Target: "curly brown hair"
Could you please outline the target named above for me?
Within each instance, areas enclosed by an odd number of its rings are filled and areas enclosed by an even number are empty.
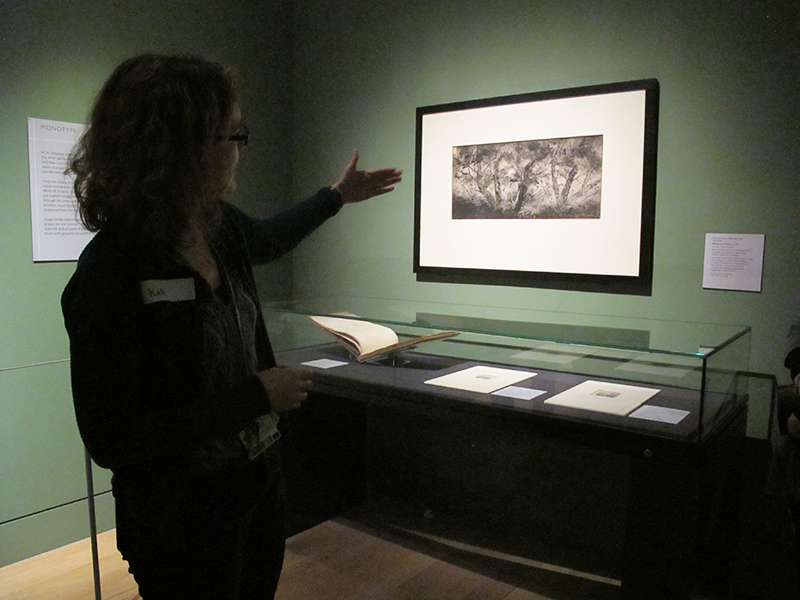
[[[140,236],[161,245],[174,247],[193,216],[201,212],[219,190],[218,173],[211,159],[211,147],[222,133],[239,101],[232,71],[219,64],[194,56],[170,56],[147,54],[126,60],[116,68],[100,92],[89,115],[88,127],[70,158],[69,171],[75,175],[74,189],[82,222],[91,231],[112,229],[121,235],[135,237]]]

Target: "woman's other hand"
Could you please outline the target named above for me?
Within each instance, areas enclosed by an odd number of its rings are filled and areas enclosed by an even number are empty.
[[[312,386],[312,373],[310,369],[290,368],[280,368],[276,367],[257,373],[268,395],[273,413],[280,413],[299,408],[302,402],[308,398],[308,392]]]

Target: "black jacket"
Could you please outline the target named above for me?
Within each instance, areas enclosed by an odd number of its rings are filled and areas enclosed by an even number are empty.
[[[75,272],[62,294],[62,309],[70,343],[72,391],[79,432],[93,459],[101,466],[115,470],[127,467],[165,470],[182,469],[189,463],[192,446],[208,439],[235,435],[258,417],[270,412],[269,398],[255,373],[212,396],[202,393],[203,331],[198,306],[213,293],[205,280],[192,268],[141,243],[125,243],[103,230],[96,235],[82,253]],[[222,222],[216,249],[226,271],[236,274],[255,304],[259,306],[252,265],[263,264],[282,256],[342,207],[338,193],[327,187],[307,200],[268,219],[252,219],[228,203],[223,204]],[[256,322],[256,349],[259,371],[276,365],[260,310]],[[170,290],[164,298],[152,298],[153,286]]]

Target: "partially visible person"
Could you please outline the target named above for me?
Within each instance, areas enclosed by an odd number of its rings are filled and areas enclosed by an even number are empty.
[[[777,406],[777,422],[780,435],[774,442],[773,454],[768,478],[767,491],[771,495],[785,498],[790,512],[797,582],[800,587],[800,320],[789,329],[789,350],[783,363],[788,370],[793,383],[788,386],[782,386],[778,389]]]
[[[283,560],[284,546],[282,484],[278,422],[280,414],[300,407],[313,383],[310,370],[277,368],[261,312],[252,267],[279,258],[346,205],[390,192],[402,177],[397,169],[358,170],[356,152],[336,183],[268,219],[253,219],[223,199],[235,190],[239,154],[249,141],[232,71],[199,57],[142,55],[120,64],[103,87],[91,111],[87,129],[70,161],[80,213],[86,227],[98,233],[85,249],[62,296],[62,309],[69,338],[74,405],[80,433],[94,461],[113,471],[118,546],[138,584],[143,600],[268,600],[274,596]]]
[[[797,390],[800,391],[800,321],[797,321],[790,329],[788,337],[790,349],[784,361],[784,366],[789,369],[792,380]]]
[[[790,328],[788,337],[790,349],[785,358],[784,365],[788,370],[793,383],[793,394],[782,394],[782,400],[779,404],[778,417],[781,434],[788,435],[800,443],[800,394],[800,358],[800,320]]]

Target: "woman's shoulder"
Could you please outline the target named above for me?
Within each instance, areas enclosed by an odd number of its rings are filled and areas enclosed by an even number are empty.
[[[143,257],[142,249],[135,244],[124,242],[101,229],[90,241],[81,253],[74,272],[67,284],[62,295],[62,305],[114,301],[132,295],[138,287]]]
[[[80,254],[73,277],[94,279],[101,278],[106,279],[124,277],[130,274],[141,250],[136,248],[134,243],[125,242],[101,229],[89,242]]]
[[[226,201],[221,201],[220,216],[220,225],[218,233],[225,246],[240,246],[244,244],[254,226],[255,220],[243,210],[232,204]]]

